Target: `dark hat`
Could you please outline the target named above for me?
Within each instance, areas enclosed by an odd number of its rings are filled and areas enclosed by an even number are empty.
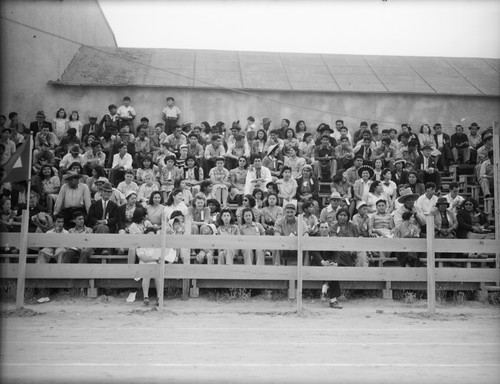
[[[290,202],[291,203],[287,203],[284,207],[285,211],[287,209],[291,209],[296,210],[296,208],[295,204]]]
[[[41,117],[45,118],[45,115],[43,111],[39,111],[36,113],[36,117]]]
[[[215,158],[215,162],[220,161],[225,161],[225,158],[222,156],[216,156]]]
[[[94,147],[101,145],[102,147],[102,143],[99,141],[93,141],[90,146],[92,147],[90,148],[96,148]]]
[[[68,180],[74,178],[81,178],[84,176],[80,174],[80,173],[72,171],[68,171],[63,177],[63,180]]]
[[[374,175],[374,170],[371,166],[365,165],[361,165],[357,172],[359,177],[361,178],[363,176],[361,176],[363,171],[368,171],[370,175],[370,177],[368,178],[372,179]]]
[[[124,127],[120,129],[119,135],[122,136],[129,136],[130,134],[129,130],[126,128]]]
[[[94,119],[97,120],[97,117],[94,115],[90,115],[89,117],[89,121],[90,119]]]
[[[80,153],[80,149],[79,145],[74,145],[70,150],[71,153]]]
[[[406,165],[406,161],[405,159],[401,157],[396,157],[398,158],[395,158],[394,162],[394,166],[397,162],[398,163],[402,162],[404,167],[405,163]]]
[[[326,124],[322,126],[319,131],[322,135],[323,134],[327,131],[330,133],[334,133],[334,130],[327,124]]]
[[[2,133],[6,132],[7,131],[12,132],[12,129],[9,127],[4,127],[1,132]]]
[[[111,183],[107,182],[105,182],[101,188],[102,191],[106,191],[111,192],[113,191]]]
[[[449,206],[449,203],[445,197],[439,197],[435,205],[437,206],[443,204],[447,204],[445,205]]]
[[[429,149],[427,150],[432,150],[432,147],[428,144],[426,144],[421,147],[421,151],[425,150]]]
[[[264,125],[268,124],[272,122],[269,118],[266,117],[265,119],[264,117],[261,123],[263,125]]]

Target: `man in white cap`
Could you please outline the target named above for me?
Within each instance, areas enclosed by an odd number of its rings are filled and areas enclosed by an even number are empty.
[[[340,203],[342,199],[341,195],[337,192],[333,192],[330,197],[330,204],[321,210],[319,221],[324,221],[328,223],[331,228],[336,219],[336,214],[340,207]]]

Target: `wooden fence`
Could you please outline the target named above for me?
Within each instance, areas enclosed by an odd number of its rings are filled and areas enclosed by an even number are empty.
[[[383,282],[390,289],[392,282],[404,282],[427,283],[429,312],[435,312],[435,283],[455,282],[500,285],[500,261],[498,253],[500,249],[500,240],[478,240],[436,239],[432,236],[422,239],[337,238],[327,237],[323,238],[302,236],[269,237],[229,236],[204,236],[140,235],[94,234],[84,235],[34,234],[30,233],[25,240],[18,234],[3,234],[2,243],[17,244],[26,247],[64,246],[68,247],[115,248],[119,247],[126,248],[148,247],[163,248],[264,249],[297,250],[297,266],[285,266],[160,264],[26,264],[26,254],[22,251],[18,263],[2,264],[0,279],[18,279],[18,294],[16,304],[20,307],[24,302],[25,279],[130,279],[141,277],[159,278],[162,285],[165,279],[186,279],[284,281],[289,282],[290,286],[297,284],[296,298],[298,311],[302,311],[302,294],[303,282],[336,280],[340,281]],[[331,267],[327,268],[302,266],[303,252],[313,250],[378,251],[405,252],[427,252],[427,267],[415,268]],[[446,253],[466,253],[471,252],[496,254],[495,268],[435,268],[434,256],[435,252]],[[428,217],[428,233],[433,233],[434,222],[432,217]],[[158,290],[161,310],[163,307],[163,285]]]

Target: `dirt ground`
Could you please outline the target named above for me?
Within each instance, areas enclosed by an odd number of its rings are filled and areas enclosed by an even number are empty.
[[[183,301],[179,299],[166,300],[164,312],[159,312],[153,307],[143,307],[141,300],[127,304],[123,298],[101,296],[97,299],[77,298],[57,298],[47,303],[26,305],[25,309],[16,312],[13,302],[2,305],[1,383],[10,383],[268,383],[497,383],[500,376],[500,307],[471,302],[458,305],[440,304],[434,317],[427,314],[425,301],[410,303],[378,299],[357,299],[344,302],[341,310],[328,308],[327,304],[318,300],[304,300],[304,314],[296,314],[294,301],[272,301],[257,297],[246,300],[216,301],[200,298]]]

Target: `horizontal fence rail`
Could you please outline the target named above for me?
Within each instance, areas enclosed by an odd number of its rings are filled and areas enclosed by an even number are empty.
[[[161,247],[161,234],[155,235],[83,234],[69,234],[65,235],[55,234],[29,233],[28,238],[28,247],[48,247],[61,246],[65,247],[116,248]],[[166,235],[166,248],[227,249],[259,249],[282,250],[297,250],[297,239],[292,236],[213,236],[191,235]],[[351,251],[380,251],[403,252],[426,252],[427,239],[394,239],[378,238],[314,237],[302,236],[301,241],[303,251],[318,250]],[[500,241],[494,240],[443,239],[434,239],[434,251],[441,253],[497,253],[500,249]],[[2,234],[2,244],[13,246],[20,243],[21,235],[16,233]]]

